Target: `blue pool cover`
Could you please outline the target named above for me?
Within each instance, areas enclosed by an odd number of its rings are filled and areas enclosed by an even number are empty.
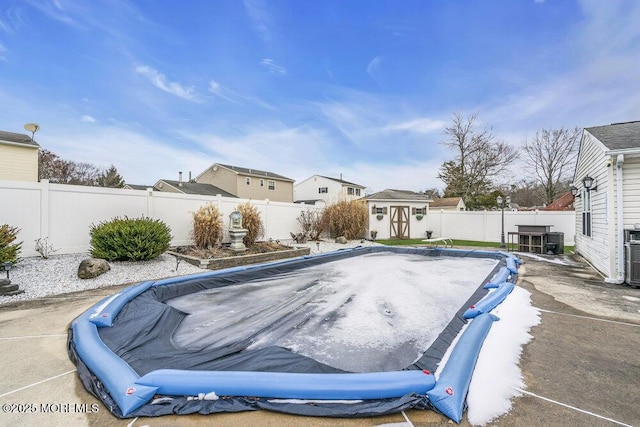
[[[101,301],[73,321],[69,327],[68,351],[85,388],[101,400],[114,415],[120,418],[174,414],[232,412],[261,409],[304,415],[342,417],[372,416],[398,412],[411,408],[438,410],[458,423],[461,418],[472,373],[484,339],[496,317],[490,313],[511,291],[517,278],[518,259],[508,253],[446,249],[403,248],[376,246],[334,252],[284,261],[140,283]],[[176,346],[172,337],[187,314],[165,303],[175,298],[210,289],[234,285],[274,275],[288,274],[305,268],[352,257],[383,252],[429,256],[490,258],[499,261],[493,272],[482,281],[478,278],[478,288],[421,357],[404,369],[386,372],[347,372],[276,345],[250,349],[252,338],[245,338],[219,346],[213,345],[195,351]],[[432,373],[465,324],[469,324],[458,340],[437,381]]]

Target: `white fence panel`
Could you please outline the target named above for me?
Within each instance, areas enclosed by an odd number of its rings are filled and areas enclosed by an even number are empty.
[[[502,224],[502,211],[445,211],[429,210],[427,217],[429,230],[433,231],[433,237],[446,237],[454,239],[467,240],[499,242],[501,238]],[[508,241],[508,232],[518,232],[518,225],[550,225],[552,232],[564,232],[564,245],[575,245],[575,211],[510,211],[504,210],[504,223],[505,241]]]
[[[114,189],[56,184],[49,184],[46,180],[39,183],[29,183],[13,181],[0,181],[0,224],[8,224],[21,229],[18,239],[23,242],[22,256],[36,256],[35,239],[46,237],[59,254],[84,252],[89,249],[89,226],[116,217],[128,216],[134,218],[142,216],[163,220],[172,230],[172,245],[182,245],[191,243],[192,213],[208,203],[213,203],[222,213],[226,231],[228,227],[229,215],[238,205],[249,201],[258,208],[265,228],[264,239],[290,240],[290,233],[301,231],[297,219],[303,209],[321,209],[315,206],[259,200],[251,200],[214,196],[192,195],[135,190]],[[470,212],[429,210],[425,218],[418,224],[412,223],[412,227],[433,231],[433,237],[447,237],[455,239],[500,242],[501,224],[501,211]],[[575,241],[575,212],[519,211],[504,211],[505,239],[509,231],[517,231],[517,225],[552,225],[551,231],[564,233],[565,245],[573,245]]]

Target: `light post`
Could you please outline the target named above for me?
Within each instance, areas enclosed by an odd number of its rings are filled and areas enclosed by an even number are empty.
[[[503,203],[503,198],[500,196],[497,197],[497,203],[498,205],[501,209],[501,239],[500,248],[506,248],[505,240],[504,223],[504,208],[505,204],[510,206],[511,199],[509,195],[508,195],[504,201],[507,203]]]

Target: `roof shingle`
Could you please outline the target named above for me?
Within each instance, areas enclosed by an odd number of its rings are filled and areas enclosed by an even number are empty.
[[[618,150],[625,149],[640,148],[640,121],[632,121],[634,122],[618,123],[608,125],[586,128],[584,129],[587,131],[601,142],[610,150]]]

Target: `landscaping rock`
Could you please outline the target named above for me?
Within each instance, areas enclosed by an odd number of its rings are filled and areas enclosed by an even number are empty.
[[[13,293],[13,292],[18,290],[19,286],[20,285],[14,284],[15,285],[8,284],[4,284],[6,285],[0,285],[0,295],[7,295]]]
[[[0,286],[8,285],[12,282],[9,279],[3,278],[1,279],[0,280]]]
[[[107,261],[103,259],[93,258],[88,258],[83,260],[82,260],[78,268],[78,277],[82,279],[88,279],[97,277],[102,274],[110,270],[110,266]]]
[[[344,244],[348,243],[346,237],[342,236],[340,236],[335,239],[335,243]]]

